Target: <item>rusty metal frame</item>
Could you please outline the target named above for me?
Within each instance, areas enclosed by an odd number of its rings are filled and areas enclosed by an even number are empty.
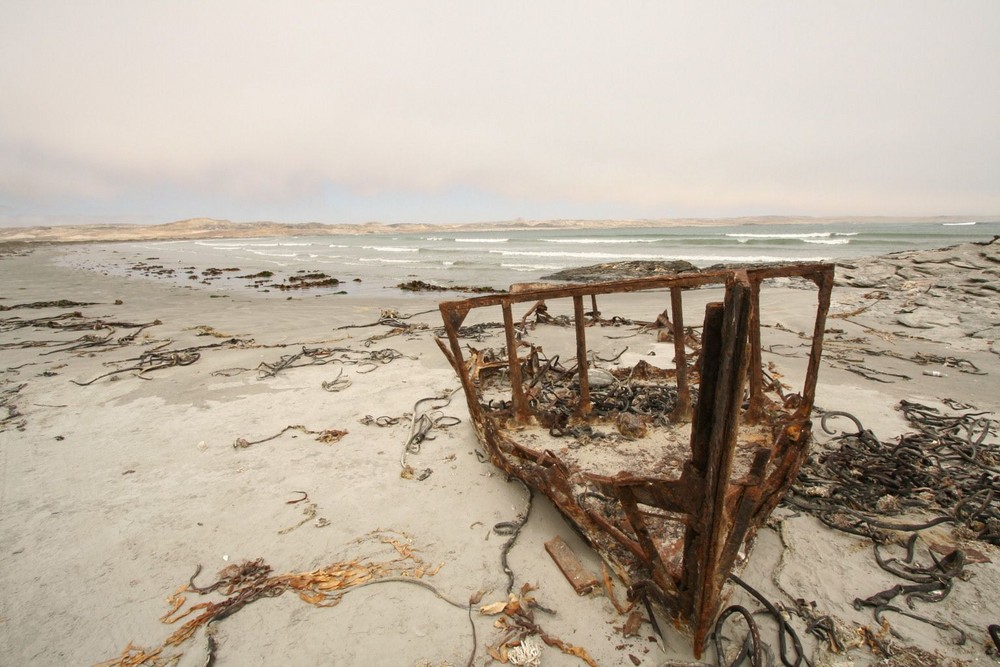
[[[648,595],[691,632],[696,654],[700,654],[722,605],[724,584],[739,556],[790,486],[806,456],[827,312],[833,284],[834,266],[829,264],[795,264],[786,266],[700,272],[664,277],[540,288],[509,294],[483,296],[439,304],[448,341],[436,340],[461,380],[473,425],[493,464],[545,494],[628,584],[633,595]],[[674,479],[623,472],[602,476],[574,469],[550,450],[540,452],[518,443],[511,427],[534,419],[525,393],[512,305],[520,303],[572,298],[579,388],[576,420],[589,420],[591,405],[583,298],[591,296],[592,316],[597,317],[597,296],[669,289],[678,399],[671,419],[691,422],[690,456]],[[776,402],[766,394],[761,349],[760,290],[765,279],[803,277],[817,285],[818,298],[806,375],[801,391]],[[466,363],[457,332],[473,309],[498,306],[502,310],[511,391],[510,410],[499,415],[485,409],[471,365]],[[684,291],[712,285],[725,287],[724,302],[707,304],[696,374],[685,359]],[[741,423],[771,425],[773,443],[755,449],[748,474],[737,480],[731,476]],[[587,505],[578,489],[591,489],[612,500],[613,511]],[[665,516],[684,532],[681,541],[664,536]],[[698,401],[692,402],[692,384],[698,388]],[[667,562],[680,555],[680,568]]]

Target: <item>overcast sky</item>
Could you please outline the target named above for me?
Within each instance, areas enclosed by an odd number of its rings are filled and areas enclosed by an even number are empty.
[[[165,222],[192,217],[299,222],[466,222],[516,219],[715,217],[746,215],[878,215],[1000,214],[1000,1],[644,2],[529,2],[217,1],[107,2],[0,1],[0,226],[67,221]]]

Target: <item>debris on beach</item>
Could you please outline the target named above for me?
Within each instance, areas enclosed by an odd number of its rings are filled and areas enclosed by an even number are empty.
[[[589,572],[569,546],[559,535],[544,543],[546,550],[577,594],[582,595],[588,593],[596,588],[598,584],[597,578]]]
[[[533,639],[537,637],[547,645],[558,649],[564,653],[578,658],[591,667],[598,665],[584,648],[570,644],[546,632],[536,620],[534,610],[543,609],[531,593],[536,588],[529,584],[524,584],[518,594],[510,593],[507,599],[480,606],[479,613],[485,616],[499,616],[492,625],[501,633],[499,639],[486,646],[486,652],[494,660],[503,664],[526,665],[538,665],[541,654],[541,646]]]
[[[13,427],[19,430],[23,430],[26,422],[15,401],[18,397],[18,395],[25,387],[27,383],[21,383],[14,385],[8,380],[4,379],[3,383],[0,387],[0,432],[6,431],[9,427]]]
[[[251,441],[241,437],[236,440],[232,446],[236,449],[245,449],[251,446],[276,439],[285,433],[292,430],[316,436],[315,441],[327,444],[331,444],[337,442],[347,435],[349,431],[337,429],[311,430],[302,425],[288,425],[278,432],[270,436]]]
[[[355,366],[355,374],[371,373],[380,367],[406,356],[397,350],[390,348],[366,351],[360,351],[345,347],[308,347],[303,345],[300,352],[282,355],[275,362],[261,362],[255,369],[239,367],[220,369],[212,372],[213,376],[232,377],[243,373],[256,371],[260,380],[270,379],[287,370],[310,366],[320,366],[335,363],[347,366]],[[337,379],[330,381],[335,389],[342,389],[347,387],[337,386]]]
[[[835,418],[847,418],[857,430],[842,432],[825,451],[818,452],[803,467],[784,502],[797,509],[813,514],[831,528],[867,537],[880,544],[893,539],[887,531],[913,532],[948,523],[969,537],[1000,547],[1000,423],[987,414],[969,407],[952,414],[914,401],[902,401],[898,408],[916,432],[900,435],[896,442],[882,442],[853,415],[838,411],[824,413],[820,424],[826,432],[833,433],[827,422]],[[893,521],[886,518],[920,512],[929,518],[919,521]]]
[[[415,403],[411,416],[411,423],[409,436],[406,441],[400,458],[401,478],[422,481],[428,478],[434,471],[430,468],[416,470],[407,463],[407,456],[420,454],[422,442],[432,440],[436,437],[430,434],[433,429],[445,429],[459,424],[461,420],[457,417],[445,415],[441,410],[450,404],[454,390],[437,396],[428,397],[419,400]]]
[[[804,264],[754,269],[721,270],[581,285],[541,286],[439,304],[447,339],[435,339],[461,381],[475,430],[492,463],[547,496],[628,585],[633,596],[658,605],[692,632],[696,655],[701,654],[720,609],[727,577],[749,548],[752,537],[780,501],[806,457],[811,433],[811,415],[835,268],[828,264]],[[761,362],[760,291],[767,280],[792,278],[812,285],[818,294],[807,371],[798,393],[789,392]],[[673,346],[674,368],[659,368],[644,359],[599,370],[588,348],[588,339],[601,337],[600,328],[617,326],[624,318],[602,318],[596,298],[607,297],[618,309],[632,292],[659,293],[671,304],[669,316],[655,318]],[[499,350],[464,350],[458,334],[470,313],[500,308],[506,346]],[[724,302],[708,303],[700,337],[684,324],[683,299],[687,291],[710,286],[724,288]],[[553,355],[542,348],[559,344],[548,323],[572,327],[576,343]],[[513,311],[516,304],[535,304],[519,321]],[[571,301],[569,315],[551,313],[552,306]]]
[[[966,565],[991,561],[980,551],[968,545],[976,540],[1000,547],[1000,424],[985,412],[947,398],[941,402],[958,411],[952,413],[911,401],[901,401],[899,408],[916,432],[900,435],[895,442],[883,442],[848,412],[830,412],[823,415],[822,430],[833,434],[826,421],[840,417],[852,421],[857,431],[845,430],[802,467],[784,502],[794,509],[811,514],[832,529],[871,539],[877,566],[903,582],[855,601],[855,609],[871,608],[875,622],[885,625],[895,639],[907,639],[884,621],[886,613],[900,614],[944,631],[954,644],[965,644],[967,633],[952,623],[917,612],[913,601],[936,603],[948,597],[956,580],[967,578]],[[904,557],[889,557],[886,553],[894,544],[905,547]],[[948,525],[952,527],[950,538],[933,529]],[[918,561],[918,546],[922,546],[928,560]]]
[[[423,578],[436,575],[444,563],[432,565],[425,562],[407,534],[379,530],[355,541],[359,545],[381,545],[390,549],[380,557],[348,558],[311,571],[274,574],[271,567],[261,558],[232,564],[222,569],[214,582],[200,587],[194,583],[203,569],[198,565],[190,579],[166,599],[171,608],[159,620],[169,626],[191,617],[156,648],[144,648],[129,642],[119,657],[100,663],[96,667],[135,667],[141,665],[165,665],[180,658],[180,653],[167,654],[189,641],[201,627],[205,627],[208,646],[208,664],[214,663],[218,646],[214,638],[217,631],[216,624],[238,612],[251,603],[293,592],[304,602],[317,607],[334,607],[351,591],[367,586],[382,583],[407,583],[425,588],[452,606],[471,611],[471,605],[451,601]],[[205,596],[215,593],[222,596],[220,600],[189,604],[188,593]]]
[[[227,348],[242,348],[253,343],[237,337],[215,343],[176,349],[166,349],[159,348],[142,353],[137,357],[116,361],[112,365],[131,364],[99,375],[87,381],[71,380],[77,386],[88,386],[104,378],[116,379],[119,374],[134,372],[135,376],[141,379],[148,379],[145,374],[178,366],[188,366],[193,364],[201,358],[201,352],[208,349]]]
[[[58,300],[34,302],[18,304],[11,306],[7,306],[0,304],[0,311],[7,311],[24,308],[29,309],[37,309],[53,307],[64,308],[74,308],[93,305],[98,305],[94,302],[80,302],[63,299]]]

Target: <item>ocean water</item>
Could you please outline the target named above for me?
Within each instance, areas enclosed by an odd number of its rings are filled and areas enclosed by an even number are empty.
[[[81,268],[134,275],[136,262],[172,268],[239,268],[239,276],[271,270],[277,279],[304,273],[321,272],[344,281],[338,288],[350,293],[390,287],[417,279],[444,286],[478,286],[505,287],[512,283],[535,281],[560,270],[604,262],[634,260],[686,260],[700,267],[729,262],[835,261],[913,249],[931,249],[968,241],[987,240],[1000,233],[1000,221],[971,221],[964,223],[847,223],[592,229],[540,229],[479,232],[456,230],[430,233],[401,232],[352,235],[170,241],[97,244],[72,255],[69,262]],[[244,288],[236,272],[227,272],[225,279],[212,282],[213,288]],[[175,276],[146,275],[151,278],[174,280],[194,286],[180,271]]]

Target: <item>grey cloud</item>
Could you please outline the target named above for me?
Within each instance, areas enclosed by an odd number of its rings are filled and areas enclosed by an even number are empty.
[[[94,6],[45,0],[0,6],[0,198],[28,208],[47,199],[83,203],[135,199],[139,191],[171,190],[225,202],[248,198],[302,213],[297,201],[315,201],[315,218],[323,218],[322,190],[330,185],[376,199],[384,193],[442,193],[459,188],[526,203],[565,201],[580,210],[610,206],[642,216],[707,213],[922,213],[1000,210],[1000,138],[993,115],[1000,106],[1000,5],[994,2],[682,3],[305,3],[225,2],[132,3]],[[433,210],[413,212],[433,220]]]

